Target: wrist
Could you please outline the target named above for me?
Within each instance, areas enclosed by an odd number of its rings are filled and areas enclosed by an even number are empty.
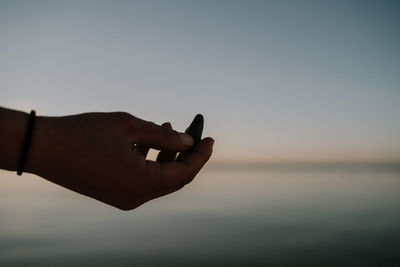
[[[43,167],[47,164],[52,164],[48,160],[48,155],[51,155],[51,152],[49,151],[51,139],[49,135],[50,129],[49,121],[49,117],[37,116],[31,144],[25,165],[24,172],[27,172],[39,175],[42,171]]]
[[[26,130],[28,122],[29,115],[24,112],[0,108],[0,122],[1,126],[0,133],[0,168],[5,169],[11,171],[16,171],[20,159],[20,155],[25,138]]]

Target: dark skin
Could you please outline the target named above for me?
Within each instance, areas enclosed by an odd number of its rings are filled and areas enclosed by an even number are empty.
[[[191,181],[210,158],[214,141],[212,138],[204,138],[180,161],[175,160],[177,153],[188,150],[193,144],[193,139],[188,135],[173,130],[170,124],[166,123],[161,126],[151,122],[142,120],[124,112],[115,112],[111,113],[86,113],[77,115],[61,117],[37,117],[33,137],[24,172],[33,173],[71,190],[93,198],[123,210],[131,210],[152,199],[166,195],[178,190]],[[28,114],[21,112],[0,108],[0,168],[12,171],[16,171],[17,166],[28,120]],[[145,159],[150,148],[160,150],[156,162]]]

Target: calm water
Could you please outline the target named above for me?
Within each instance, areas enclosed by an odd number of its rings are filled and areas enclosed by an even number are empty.
[[[395,166],[318,166],[296,167],[235,167],[209,166],[194,182],[177,193],[146,204],[131,212],[123,212],[66,190],[34,176],[26,175],[20,177],[8,172],[0,171],[0,266],[267,266],[400,266],[400,168]]]

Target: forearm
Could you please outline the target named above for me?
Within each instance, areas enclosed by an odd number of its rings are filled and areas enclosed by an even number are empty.
[[[0,168],[12,171],[16,171],[19,159],[25,136],[25,133],[28,121],[28,114],[23,112],[2,108],[0,106]]]
[[[73,157],[69,150],[70,139],[77,135],[83,134],[79,131],[75,131],[75,134],[68,131],[68,124],[64,127],[62,117],[45,117],[37,116],[32,135],[32,139],[28,150],[23,172],[36,174],[57,183],[61,183],[65,186],[67,182],[57,181],[57,173],[68,173],[69,167],[65,165],[66,162],[71,163]],[[17,171],[19,161],[20,161],[22,149],[26,136],[29,117],[27,113],[4,108],[0,108],[0,169],[12,171]]]

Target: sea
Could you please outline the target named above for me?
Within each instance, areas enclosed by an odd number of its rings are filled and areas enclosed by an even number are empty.
[[[400,266],[400,164],[208,164],[191,183],[176,193],[149,202],[132,211],[122,211],[63,188],[34,175],[26,174],[19,176],[9,171],[0,171],[0,266],[181,266],[380,266]]]

